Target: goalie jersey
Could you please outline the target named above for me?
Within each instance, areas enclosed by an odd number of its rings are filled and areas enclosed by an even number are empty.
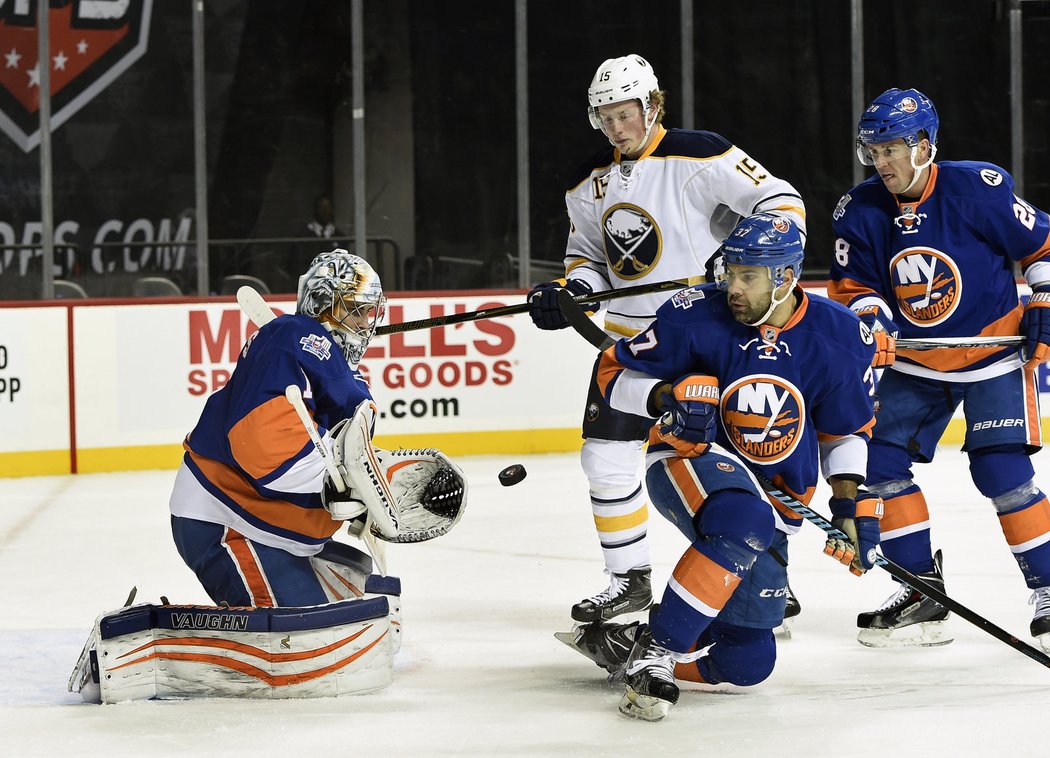
[[[720,135],[711,132],[660,128],[655,140],[638,160],[626,160],[609,144],[578,171],[565,197],[570,226],[565,259],[566,277],[585,281],[593,291],[620,289],[641,284],[702,276],[710,259],[741,218],[761,211],[783,216],[796,224],[805,237],[805,209],[799,193],[787,182],[776,177]],[[615,336],[632,336],[647,326],[670,293],[662,292],[611,301],[606,316],[605,331]]]
[[[298,384],[324,442],[330,446],[329,430],[338,422],[353,415],[360,402],[371,402],[370,390],[358,370],[352,369],[325,329],[315,319],[300,315],[282,315],[262,327],[246,343],[229,382],[208,399],[198,423],[184,441],[185,454],[170,501],[171,512],[177,516],[225,525],[258,542],[301,556],[315,555],[344,522],[332,519],[319,497],[326,468],[284,391],[288,385]]]
[[[1050,218],[1014,194],[1012,176],[994,164],[965,161],[934,164],[924,194],[915,201],[890,194],[876,174],[843,196],[833,214],[833,226],[838,238],[828,289],[830,297],[856,310],[873,305],[883,307],[900,329],[900,338],[921,338],[1017,335],[1021,314],[1013,266],[1019,262],[1029,282],[1050,280]],[[924,351],[898,350],[893,370],[946,381],[973,381],[1001,375],[1021,366],[1016,347]]]
[[[781,330],[766,324],[756,328],[735,321],[724,294],[712,284],[677,292],[659,311],[652,325],[629,341],[621,340],[602,355],[597,381],[612,408],[651,417],[647,404],[653,388],[695,372],[716,377],[721,391],[717,442],[806,504],[812,498],[818,479],[818,445],[825,477],[851,475],[863,481],[866,470],[866,448],[874,423],[872,358],[875,350],[869,331],[851,311],[829,300],[796,290],[800,306]],[[776,501],[782,531],[796,532],[802,520]],[[675,455],[674,448],[660,440],[654,429],[649,439],[649,457]]]

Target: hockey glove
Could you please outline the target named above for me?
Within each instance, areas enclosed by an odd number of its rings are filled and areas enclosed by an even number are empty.
[[[839,539],[828,538],[824,552],[849,567],[851,572],[859,576],[869,569],[873,567],[877,554],[876,549],[880,543],[880,522],[884,507],[882,499],[877,495],[867,492],[859,492],[857,499],[831,497],[829,501],[832,513],[832,525],[849,536],[849,542]]]
[[[717,435],[717,416],[720,395],[717,378],[701,374],[691,374],[680,378],[669,393],[662,396],[663,416],[659,419],[657,432],[660,439],[675,448],[680,457],[691,458],[704,454]]]
[[[1026,362],[1025,367],[1032,370],[1050,359],[1050,283],[1044,283],[1035,286],[1023,313],[1020,326],[1020,334],[1027,339],[1022,354]]]
[[[872,367],[883,368],[892,365],[895,360],[896,339],[899,335],[899,327],[886,314],[882,308],[873,305],[857,311],[857,315],[868,328],[874,341],[876,350],[872,362]]]
[[[578,279],[564,279],[540,284],[533,288],[527,295],[527,300],[530,306],[529,311],[530,316],[537,327],[543,330],[554,330],[566,328],[570,325],[563,315],[557,303],[557,292],[562,289],[566,289],[575,296],[591,294],[592,288],[585,282]],[[585,304],[585,310],[595,310],[594,304]]]

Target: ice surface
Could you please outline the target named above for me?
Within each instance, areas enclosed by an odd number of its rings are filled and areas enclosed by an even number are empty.
[[[875,651],[855,643],[855,614],[881,603],[894,589],[888,575],[879,571],[858,579],[821,553],[822,533],[807,523],[791,543],[791,580],[804,608],[790,640],[780,642],[778,666],[769,680],[751,689],[724,687],[687,690],[665,721],[655,724],[627,720],[616,712],[620,688],[606,683],[602,670],[553,639],[552,632],[570,629],[569,606],[606,583],[576,455],[462,458],[471,488],[468,511],[453,533],[427,544],[388,546],[390,568],[403,582],[404,638],[392,686],[375,695],[299,701],[146,701],[103,706],[85,704],[65,690],[67,677],[96,614],[120,606],[132,585],[139,586],[138,601],[209,602],[171,543],[166,503],[174,471],[0,480],[0,756],[334,755],[383,756],[499,755],[504,756],[816,756],[1047,755],[1046,714],[1050,704],[1050,671],[957,617],[950,621],[957,640],[944,648]],[[1029,594],[1004,541],[992,508],[970,484],[964,455],[949,447],[916,474],[930,501],[935,545],[944,549],[948,594],[1028,642]],[[661,588],[684,547],[684,539],[653,511],[654,584]],[[516,461],[526,465],[528,478],[510,489],[498,485],[498,472]],[[1043,488],[1050,487],[1042,454],[1035,459]],[[826,489],[814,503],[826,512]]]

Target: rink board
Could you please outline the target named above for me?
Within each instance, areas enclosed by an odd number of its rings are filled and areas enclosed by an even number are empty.
[[[0,476],[175,468],[182,457],[181,441],[196,422],[207,396],[227,381],[242,347],[255,329],[230,297],[203,300],[133,301],[64,301],[42,305],[0,307]],[[384,447],[436,446],[454,455],[566,452],[580,447],[579,426],[594,352],[570,330],[546,332],[535,329],[526,314],[388,335],[375,339],[361,364],[380,409],[376,442]],[[519,303],[524,295],[505,291],[444,296],[434,293],[392,298],[388,310],[390,324]],[[1040,376],[1044,436],[1050,433],[1050,371],[1043,365]],[[961,444],[965,428],[958,413],[942,440],[947,444]],[[292,312],[295,301],[275,298],[270,303],[279,312]]]

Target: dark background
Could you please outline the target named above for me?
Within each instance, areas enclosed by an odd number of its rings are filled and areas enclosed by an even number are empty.
[[[515,165],[514,3],[476,0],[424,3],[368,0],[365,4],[368,232],[393,238],[403,257],[438,261],[436,268],[394,283],[426,289],[514,285],[517,277],[501,263],[518,255],[517,178],[519,169],[529,172],[531,257],[555,267],[563,256],[566,228],[563,197],[569,175],[605,142],[586,120],[586,88],[603,59],[635,52],[648,58],[669,96],[665,125],[681,125],[679,3],[529,1],[529,166]],[[353,203],[344,191],[352,168],[342,158],[349,132],[339,125],[350,104],[350,3],[344,1],[214,0],[205,4],[209,236],[212,240],[302,236],[319,192],[334,193],[338,224],[348,235]],[[695,127],[719,132],[800,190],[808,208],[807,278],[824,278],[831,256],[830,211],[852,184],[856,118],[850,99],[850,20],[847,2],[694,2]],[[130,280],[153,267],[192,293],[196,275],[191,254],[177,270],[155,257],[131,273],[115,248],[103,252],[112,269],[93,273],[86,257],[98,226],[107,219],[176,219],[194,211],[191,20],[190,3],[155,1],[147,54],[53,134],[55,219],[79,222],[77,267],[55,274],[79,280],[92,295],[127,295]],[[1008,4],[989,0],[865,1],[865,102],[891,86],[916,87],[932,98],[942,118],[938,159],[979,159],[1010,167]],[[1047,153],[1050,2],[1024,3],[1025,198],[1040,208],[1050,208]],[[0,134],[0,222],[11,225],[19,243],[25,223],[40,219],[38,150],[26,153]],[[225,273],[257,273],[279,289],[295,279],[297,264],[282,249],[212,246],[211,289]],[[23,277],[9,257],[0,275],[0,299],[39,295],[39,258]],[[548,278],[541,264],[532,279]]]

